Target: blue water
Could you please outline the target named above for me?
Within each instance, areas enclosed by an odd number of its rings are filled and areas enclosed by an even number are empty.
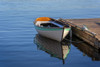
[[[66,66],[70,67],[74,66],[75,67],[94,67],[98,67],[100,63],[100,61],[92,61],[91,57],[87,56],[89,55],[83,56],[83,52],[82,52],[73,45],[71,45],[71,49],[66,60],[65,59],[65,63],[63,66],[62,60],[59,59],[54,57],[51,57],[50,54],[49,54],[44,51],[37,49],[37,45],[34,42],[34,38],[35,38],[37,33],[35,29],[34,28],[33,21],[38,17],[46,16],[47,17],[51,17],[56,19],[61,18],[73,19],[74,17],[75,19],[82,18],[100,18],[100,0],[0,0],[0,67],[39,67],[44,66],[49,67],[53,66],[60,67],[66,67]]]

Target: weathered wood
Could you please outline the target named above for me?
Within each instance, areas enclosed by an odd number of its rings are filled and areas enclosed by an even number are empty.
[[[99,29],[100,29],[100,25],[98,26],[100,19],[94,19],[94,20],[93,19],[59,19],[59,21],[61,21],[61,22],[63,25],[69,24],[72,27],[72,30],[74,34],[78,37],[84,40],[85,41],[90,44],[90,45],[98,49],[100,49],[100,30]],[[83,26],[83,24],[87,25],[87,27],[89,27],[90,30],[83,30],[82,26]],[[94,27],[93,29],[92,27]],[[97,28],[95,29],[95,28]],[[96,24],[97,24],[97,25]],[[96,26],[95,26],[96,25]],[[97,30],[96,29],[97,29]],[[92,31],[93,30],[93,31]],[[95,34],[96,33],[96,34]]]

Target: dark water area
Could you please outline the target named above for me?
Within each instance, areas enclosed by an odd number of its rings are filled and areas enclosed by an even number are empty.
[[[69,43],[63,42],[65,43],[61,46],[57,46],[57,50],[55,45],[61,43],[55,42],[51,40],[50,43],[47,40],[49,39],[46,39],[46,41],[45,43],[45,39],[42,39],[36,35],[37,33],[35,29],[34,28],[33,21],[38,17],[46,16],[47,17],[51,17],[56,19],[61,18],[66,18],[71,19],[76,18],[74,19],[83,18],[100,18],[100,0],[68,0],[70,1],[64,0],[0,0],[0,67],[38,67],[45,66],[49,67],[53,66],[60,67],[66,67],[66,66],[70,67],[74,66],[75,67],[79,66],[80,67],[98,67],[100,63],[100,55],[97,50],[96,50],[82,42],[83,43],[73,43],[70,45],[67,44]],[[63,50],[65,50],[64,54],[66,54],[66,58],[64,60],[62,59],[63,55]],[[74,37],[74,41],[75,40],[77,41],[77,37],[76,39]],[[49,49],[47,45],[50,47],[52,48],[50,49]],[[68,48],[68,51],[66,51],[67,49],[65,48]],[[52,45],[50,45],[48,44],[52,44]],[[85,46],[86,48],[83,47]],[[53,47],[53,43],[54,45]],[[63,64],[64,63],[66,64]]]

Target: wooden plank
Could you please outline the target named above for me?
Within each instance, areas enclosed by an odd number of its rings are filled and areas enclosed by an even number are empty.
[[[72,30],[74,34],[78,37],[82,39],[94,47],[98,49],[100,49],[100,29],[99,31],[100,27],[100,23],[99,25],[100,21],[100,19],[96,18],[98,19],[59,19],[59,22],[60,20],[63,25],[70,24],[68,25],[72,26]],[[88,30],[84,30],[83,31],[82,26],[85,25],[89,28],[89,32]],[[96,36],[95,34],[96,32]]]
[[[89,29],[90,31],[96,33],[96,38],[100,40],[100,18],[97,18],[93,19],[70,19],[66,20],[69,21],[78,26],[81,27],[84,25],[86,25]]]

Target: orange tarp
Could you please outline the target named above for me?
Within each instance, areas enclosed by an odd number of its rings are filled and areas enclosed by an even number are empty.
[[[48,17],[40,17],[35,20],[37,21],[50,21],[52,19]]]

